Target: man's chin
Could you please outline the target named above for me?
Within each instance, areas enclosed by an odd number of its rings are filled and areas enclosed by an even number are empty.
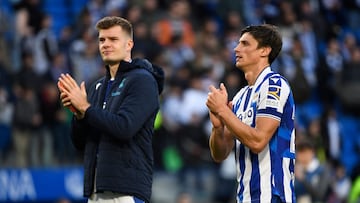
[[[105,64],[110,66],[113,65],[120,63],[118,62],[120,61],[109,60],[105,60],[107,59],[103,60]]]
[[[241,68],[241,63],[237,61],[235,62],[235,66],[239,68],[240,66]]]

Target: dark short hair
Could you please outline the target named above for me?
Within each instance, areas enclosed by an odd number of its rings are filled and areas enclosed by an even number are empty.
[[[241,37],[244,33],[248,33],[252,35],[258,43],[258,48],[266,47],[270,47],[271,51],[269,55],[268,62],[271,64],[279,54],[282,48],[282,38],[280,33],[279,32],[277,27],[273,25],[269,24],[264,24],[260,25],[254,25],[245,27],[241,32]]]
[[[114,26],[120,26],[132,39],[133,37],[133,27],[131,23],[127,20],[124,18],[116,16],[106,16],[98,21],[96,24],[96,28],[98,31],[104,29],[108,29]]]
[[[300,140],[296,143],[296,150],[300,152],[302,151],[309,150],[315,150],[315,146],[313,142],[310,140],[308,139],[310,138],[304,138]]]

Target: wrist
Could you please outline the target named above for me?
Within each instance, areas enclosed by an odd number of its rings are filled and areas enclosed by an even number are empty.
[[[223,107],[219,108],[216,114],[216,116],[220,118],[220,119],[224,118],[224,116],[229,109],[227,106],[221,106]]]
[[[87,110],[90,106],[90,104],[88,104],[78,109],[74,114],[77,120],[80,120],[84,118],[85,116],[85,114]]]
[[[224,130],[224,126],[216,126],[218,127],[213,126],[212,131],[216,134],[222,134]]]
[[[85,105],[84,105],[80,108],[79,109],[80,114],[85,115],[85,113],[90,106],[90,104],[88,103]]]

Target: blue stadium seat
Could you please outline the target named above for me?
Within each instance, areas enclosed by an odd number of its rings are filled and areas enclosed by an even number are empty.
[[[11,131],[10,127],[2,124],[0,124],[0,151],[7,147],[9,144],[11,135]]]

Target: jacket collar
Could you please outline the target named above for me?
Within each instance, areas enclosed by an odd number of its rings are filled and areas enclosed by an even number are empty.
[[[135,68],[133,63],[122,60],[121,60],[119,64],[118,69],[115,76],[115,79],[120,77],[124,72],[126,72],[130,71],[130,70]],[[111,77],[110,73],[110,69],[109,65],[106,65],[105,67],[107,71],[106,72],[106,78],[108,81]]]

